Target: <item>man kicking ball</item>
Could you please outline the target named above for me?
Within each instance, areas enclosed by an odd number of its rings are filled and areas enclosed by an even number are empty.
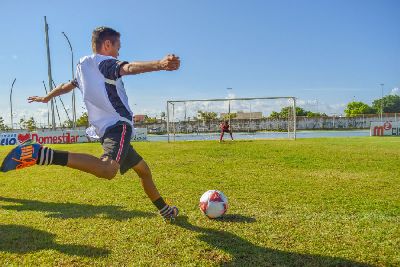
[[[89,122],[95,129],[96,133],[99,137],[104,151],[103,155],[99,158],[86,154],[55,150],[33,142],[29,140],[13,149],[4,160],[1,169],[2,173],[36,165],[56,165],[65,166],[83,171],[94,175],[100,178],[113,179],[119,170],[122,175],[132,168],[140,178],[142,186],[146,194],[158,209],[162,217],[166,220],[174,220],[178,213],[177,207],[168,205],[160,195],[153,181],[151,172],[148,166],[141,156],[136,152],[130,143],[133,126],[133,114],[128,104],[128,100],[121,77],[127,75],[133,75],[147,72],[164,70],[171,71],[179,69],[181,59],[174,55],[168,55],[159,61],[137,62],[128,62],[118,60],[120,45],[120,33],[108,27],[97,27],[92,34],[92,49],[94,54],[81,58],[77,66],[76,77],[74,81],[59,85],[45,97],[33,96],[28,98],[28,102],[39,102],[46,103],[54,97],[67,93],[78,87],[83,95],[83,100],[87,108]]]

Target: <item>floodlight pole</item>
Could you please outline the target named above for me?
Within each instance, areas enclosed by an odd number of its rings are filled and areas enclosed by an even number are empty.
[[[48,113],[47,111],[48,115],[47,118],[48,124],[48,128],[50,128],[50,112],[48,103],[46,103],[47,105]],[[46,95],[48,94],[48,92],[46,88],[45,82],[43,81],[42,81],[43,83]]]
[[[76,105],[75,90],[73,90],[72,93],[72,124],[74,130],[76,127]],[[74,58],[73,49],[68,37],[67,36],[65,33],[66,32],[62,32],[68,43],[71,51],[71,65],[72,77],[72,81],[75,79],[74,74]]]
[[[13,87],[15,83],[16,79],[17,78],[15,78],[12,83],[10,93],[10,103],[11,115],[10,113],[11,117],[11,130],[13,130],[13,112],[12,101],[12,97]]]
[[[52,86],[52,80],[53,82],[51,68],[50,49],[49,45],[48,26],[46,16],[44,16],[45,26],[45,32],[46,42],[47,54],[48,70],[49,88],[49,92],[51,92],[53,87]],[[55,100],[51,99],[52,121],[52,129],[55,130],[56,128],[55,116],[54,111],[54,101]]]

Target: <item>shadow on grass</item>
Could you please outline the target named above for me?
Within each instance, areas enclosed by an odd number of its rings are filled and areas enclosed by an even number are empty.
[[[214,220],[224,222],[230,222],[247,223],[252,223],[256,221],[256,219],[251,217],[245,216],[238,214],[226,214],[221,217],[212,220]]]
[[[130,211],[124,210],[119,206],[108,205],[104,206],[99,206],[87,204],[65,203],[45,202],[33,200],[29,200],[12,198],[0,197],[0,201],[14,203],[18,205],[10,205],[0,206],[2,209],[20,211],[37,211],[50,213],[46,217],[63,219],[80,218],[93,218],[101,215],[108,219],[112,219],[120,221],[138,217],[147,217],[156,216],[153,213],[140,211]]]
[[[198,239],[207,243],[216,248],[224,251],[228,253],[233,257],[232,261],[227,261],[219,262],[220,265],[227,266],[373,266],[348,260],[343,258],[304,254],[277,250],[263,247],[255,245],[244,239],[232,233],[226,231],[200,227],[189,223],[187,216],[177,217],[176,225],[185,229],[199,233]],[[203,255],[208,259],[209,259],[209,256]],[[215,260],[222,259],[222,258],[219,257]],[[251,218],[247,219],[251,221]]]
[[[110,253],[107,249],[102,249],[89,246],[64,244],[59,244],[54,241],[56,235],[40,230],[20,225],[0,225],[0,251],[6,252],[23,254],[47,249],[56,250],[62,253],[70,255],[88,257],[102,257],[106,256]]]

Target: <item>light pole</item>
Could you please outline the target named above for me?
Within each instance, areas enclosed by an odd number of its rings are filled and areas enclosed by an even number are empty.
[[[13,130],[13,115],[12,100],[12,93],[14,84],[16,80],[16,78],[15,78],[12,83],[10,93],[10,103],[11,115],[10,113],[11,117],[11,130]]]
[[[228,114],[229,126],[231,122],[230,123],[231,118],[230,113],[231,108],[230,104],[230,100],[229,91],[233,89],[231,88],[227,88],[228,92],[228,100],[229,98],[228,103]]]
[[[382,83],[380,84],[381,88],[381,121],[383,121],[383,97],[384,83]]]
[[[48,28],[49,28],[47,22],[46,16],[44,16],[45,28],[45,37],[47,54],[48,72],[49,87],[49,91],[50,93],[53,89],[52,84],[53,79],[52,78],[51,66],[50,51],[49,43]],[[54,108],[54,102],[56,102],[52,99],[51,100],[52,121],[52,129],[55,130],[56,130],[56,126]]]
[[[48,125],[47,123],[49,130],[50,128],[50,112],[48,103],[46,103],[47,105],[48,113],[47,111],[48,115],[47,117]],[[48,92],[44,81],[42,81],[43,83],[46,95],[48,94]]]
[[[75,90],[73,90],[72,93],[72,124],[74,130],[76,127],[76,103],[75,94]],[[65,33],[66,32],[62,32],[68,43],[71,51],[71,62],[72,80],[76,79],[74,77],[74,58],[72,46],[69,40],[69,39]]]

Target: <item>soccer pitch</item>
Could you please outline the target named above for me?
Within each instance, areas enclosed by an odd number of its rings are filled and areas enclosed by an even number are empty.
[[[0,265],[84,265],[205,266],[222,265],[245,266],[355,266],[359,265],[386,266],[400,266],[400,187],[399,162],[400,138],[331,138],[287,140],[216,142],[178,142],[170,144],[163,142],[134,143],[134,146],[150,165],[157,185],[162,195],[180,208],[181,215],[174,224],[164,224],[155,208],[145,195],[133,171],[109,181],[63,167],[34,167],[0,175]],[[202,215],[198,207],[199,197],[208,189],[222,190],[229,199],[229,211],[223,219],[211,220]],[[101,155],[100,144],[78,144],[74,145],[54,145],[53,148]],[[10,147],[0,147],[0,158],[4,158]]]

